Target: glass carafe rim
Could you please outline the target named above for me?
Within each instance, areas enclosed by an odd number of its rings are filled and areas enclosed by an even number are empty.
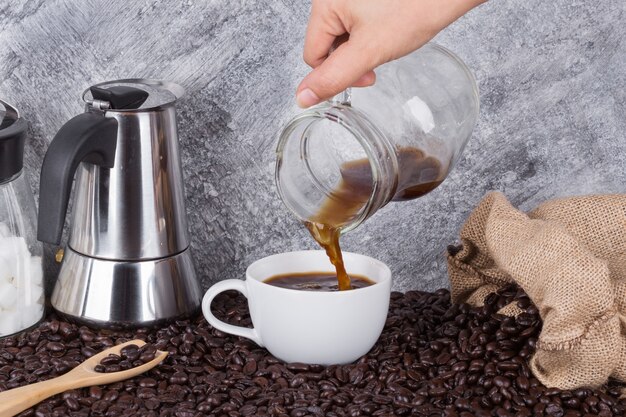
[[[292,132],[302,123],[310,124],[325,120],[335,123],[354,137],[365,153],[372,171],[372,190],[368,199],[364,206],[353,220],[339,228],[341,234],[351,231],[362,223],[381,207],[391,200],[396,187],[398,164],[393,145],[379,129],[374,125],[366,114],[346,104],[329,100],[302,112],[295,117],[285,126],[280,136],[276,150],[277,157],[275,173],[275,180],[280,197],[291,212],[302,221],[307,221],[289,204],[280,180],[284,149],[291,136]],[[389,157],[378,156],[377,151],[381,152]],[[394,184],[389,184],[390,180]]]

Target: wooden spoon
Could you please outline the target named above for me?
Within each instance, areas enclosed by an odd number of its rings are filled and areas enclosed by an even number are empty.
[[[138,375],[151,369],[163,361],[169,353],[161,351],[157,351],[154,359],[142,365],[126,370],[108,373],[97,372],[93,369],[104,358],[110,354],[120,355],[121,348],[133,344],[140,347],[146,344],[141,340],[132,340],[107,349],[86,360],[72,370],[61,376],[48,380],[20,387],[6,391],[0,393],[0,417],[8,417],[13,416],[35,405],[45,399],[68,390],[97,385],[104,385],[124,380]]]

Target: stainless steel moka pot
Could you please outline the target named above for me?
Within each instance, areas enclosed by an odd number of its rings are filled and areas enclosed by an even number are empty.
[[[51,299],[52,307],[67,317],[101,327],[129,327],[154,324],[170,319],[191,314],[199,308],[201,295],[192,260],[184,200],[183,179],[178,147],[175,103],[184,90],[176,84],[154,80],[130,79],[97,84],[82,93],[86,106],[85,112],[73,118],[62,127],[51,142],[42,166],[39,201],[38,240],[54,244],[60,244],[72,183],[74,188],[69,241]]]

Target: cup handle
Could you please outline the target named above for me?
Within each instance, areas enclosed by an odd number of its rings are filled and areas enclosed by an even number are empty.
[[[210,324],[217,329],[223,332],[250,339],[263,348],[264,346],[256,330],[239,326],[231,325],[220,320],[212,314],[210,306],[213,300],[218,294],[228,290],[235,290],[241,293],[248,299],[246,282],[239,279],[228,279],[217,283],[210,287],[203,298],[202,303],[202,311],[205,317]]]

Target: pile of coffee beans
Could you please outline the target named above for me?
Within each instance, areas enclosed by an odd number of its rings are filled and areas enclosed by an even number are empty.
[[[101,360],[94,368],[95,371],[105,373],[117,372],[130,369],[142,365],[151,361],[155,358],[157,351],[156,347],[149,343],[147,343],[141,347],[134,344],[130,344],[123,347],[120,351],[120,355],[114,354],[110,354]]]
[[[155,349],[168,351],[169,355],[161,365],[135,378],[114,384],[69,391],[51,398],[24,412],[22,416],[163,416],[189,417],[204,416],[277,416],[286,417],[329,416],[625,416],[626,400],[618,399],[623,387],[614,384],[598,389],[584,388],[566,391],[542,386],[530,373],[527,361],[533,352],[541,326],[537,310],[522,292],[512,287],[488,297],[485,307],[475,308],[465,305],[451,305],[448,291],[393,293],[389,314],[383,334],[373,349],[355,364],[329,367],[282,363],[248,340],[230,336],[210,327],[201,317],[188,321],[180,321],[159,329],[131,331],[94,330],[61,321],[53,316],[33,330],[0,341],[0,391],[61,375],[103,349],[134,339],[146,340]],[[214,311],[218,317],[235,324],[249,326],[250,322],[245,299],[238,295],[226,293],[214,300]],[[499,315],[497,310],[513,301],[525,311],[515,319]],[[137,352],[130,350],[118,360],[134,362]]]

